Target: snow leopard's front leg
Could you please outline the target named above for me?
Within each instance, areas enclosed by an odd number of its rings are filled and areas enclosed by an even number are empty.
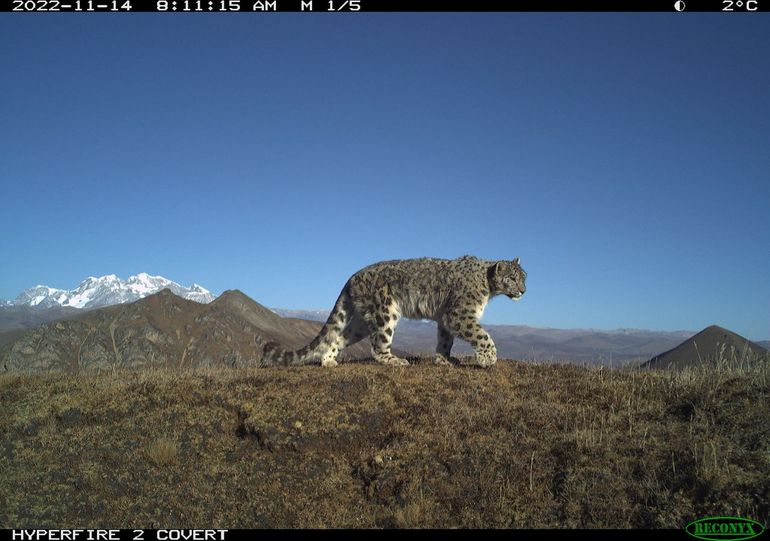
[[[467,311],[465,312],[454,312],[447,315],[444,322],[447,329],[456,336],[468,342],[473,347],[475,354],[475,364],[482,367],[489,367],[496,363],[497,359],[497,353],[495,344],[489,335],[480,324],[472,312]]]

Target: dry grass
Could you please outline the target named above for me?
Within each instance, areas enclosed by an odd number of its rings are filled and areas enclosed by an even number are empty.
[[[165,437],[161,437],[148,444],[146,451],[146,454],[149,460],[154,464],[158,466],[165,466],[174,463],[179,453],[179,447],[177,442]]]
[[[3,375],[0,380],[0,527],[218,527],[683,527],[689,520],[707,515],[736,515],[767,522],[770,503],[770,371],[766,365],[672,372],[616,370],[565,365],[537,365],[506,361],[486,370],[420,364],[397,369],[367,364],[346,364],[329,371],[320,368],[118,372],[80,375]]]

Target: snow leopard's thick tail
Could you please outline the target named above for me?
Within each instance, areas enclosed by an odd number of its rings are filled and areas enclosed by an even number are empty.
[[[343,335],[351,313],[350,299],[346,286],[340,294],[330,315],[318,335],[306,346],[294,351],[287,351],[275,342],[264,342],[258,334],[255,340],[258,345],[262,344],[262,366],[281,365],[298,365],[307,364],[314,359],[320,359],[323,366],[336,366],[336,358],[339,353],[347,344]]]

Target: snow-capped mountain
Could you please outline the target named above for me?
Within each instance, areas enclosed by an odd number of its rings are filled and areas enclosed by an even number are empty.
[[[58,306],[88,309],[135,301],[166,288],[178,296],[201,303],[211,302],[215,297],[211,292],[199,285],[193,284],[189,289],[161,276],[153,276],[146,273],[141,273],[123,280],[113,274],[100,277],[90,277],[80,283],[76,289],[66,290],[40,285],[25,290],[13,301],[6,304],[12,306],[29,306],[39,308],[48,308]]]

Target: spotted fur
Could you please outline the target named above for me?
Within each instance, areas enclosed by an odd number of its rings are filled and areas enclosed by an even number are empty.
[[[338,352],[368,336],[372,345],[372,356],[380,363],[392,365],[407,365],[408,361],[392,354],[391,347],[395,328],[399,318],[430,319],[438,322],[438,340],[435,360],[436,364],[447,364],[455,336],[470,343],[475,352],[475,363],[481,366],[490,366],[497,361],[496,347],[490,336],[480,325],[479,320],[490,298],[503,294],[516,301],[524,294],[526,275],[517,258],[511,261],[482,260],[472,256],[465,256],[452,260],[427,258],[387,261],[373,264],[355,273],[344,286],[328,319],[318,335],[310,344],[296,351],[286,351],[274,342],[264,344],[262,364],[302,365],[319,359],[324,367],[336,366]]]

